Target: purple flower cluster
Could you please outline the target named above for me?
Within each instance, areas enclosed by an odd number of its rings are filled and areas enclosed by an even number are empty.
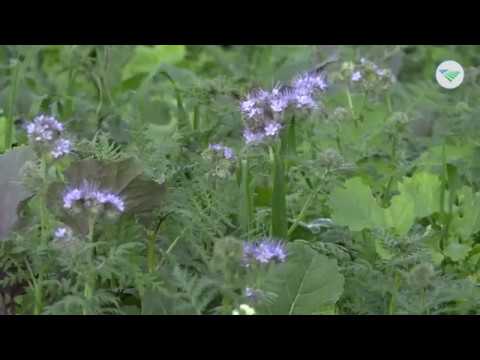
[[[257,262],[261,264],[267,264],[273,262],[284,262],[287,256],[287,252],[285,246],[280,242],[269,239],[264,239],[260,241],[255,243],[247,242],[244,243],[243,252],[243,263],[247,267],[254,262]]]
[[[77,203],[81,203],[86,208],[95,208],[99,206],[109,206],[120,213],[125,212],[125,203],[121,197],[114,193],[107,191],[100,190],[96,185],[86,182],[84,182],[81,186],[68,189],[63,196],[63,207],[68,210],[73,209]]]
[[[210,144],[209,147],[210,150],[222,156],[226,159],[228,160],[232,160],[236,157],[235,156],[233,149],[230,148],[220,144]]]
[[[262,299],[264,294],[263,291],[249,287],[246,287],[245,290],[245,297],[249,300],[253,302],[256,302]]]
[[[327,83],[323,73],[313,72],[308,72],[295,77],[289,86],[276,86],[269,92],[261,89],[251,92],[240,104],[240,109],[246,120],[246,128],[244,129],[243,136],[247,144],[257,144],[269,138],[277,136],[282,128],[283,118],[283,113],[290,107],[298,109],[314,109],[318,107],[314,97],[316,93],[327,90]]]
[[[41,114],[35,117],[32,122],[28,123],[25,128],[29,138],[34,144],[39,145],[44,149],[48,150],[53,158],[57,159],[71,152],[72,146],[70,141],[61,137],[64,131],[64,125],[58,121],[55,117]]]
[[[358,82],[365,78],[365,73],[374,73],[377,77],[382,78],[392,78],[391,72],[387,69],[381,68],[376,64],[362,57],[360,60],[361,67],[364,69],[354,71],[351,77],[351,82]]]
[[[35,117],[32,122],[26,125],[27,135],[28,133],[29,138],[37,142],[49,142],[59,137],[64,130],[63,124],[59,122],[52,116],[40,115]]]
[[[61,157],[70,153],[72,148],[72,144],[70,140],[66,139],[60,138],[55,143],[53,148],[51,152],[52,157],[56,159],[60,158]]]
[[[73,234],[71,229],[66,227],[58,227],[54,232],[54,239],[58,241],[63,240],[70,240]]]

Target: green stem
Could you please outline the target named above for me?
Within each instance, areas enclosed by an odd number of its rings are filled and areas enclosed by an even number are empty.
[[[240,203],[239,216],[240,226],[242,233],[248,237],[250,233],[250,229],[251,225],[253,209],[253,203],[251,194],[250,189],[250,177],[248,159],[243,159],[245,160],[241,160],[240,169],[240,188],[241,192]]]
[[[43,182],[41,192],[39,199],[40,205],[40,210],[41,232],[41,242],[42,246],[46,246],[48,239],[48,217],[46,205],[46,201],[48,189],[48,166],[47,162],[46,155],[42,155],[41,160],[41,170],[43,179],[42,180]]]
[[[31,267],[28,261],[25,262],[25,263],[30,275],[31,281],[30,283],[29,281],[30,286],[33,288],[34,292],[34,309],[33,311],[34,315],[39,315],[42,313],[43,309],[42,293],[41,282],[41,274],[39,274],[39,277],[38,282],[35,278],[35,276]]]
[[[17,92],[20,68],[20,61],[15,66],[13,77],[12,88],[10,92],[8,112],[7,117],[7,121],[5,129],[5,139],[4,143],[5,149],[10,149],[13,143],[14,125],[14,121],[13,116],[14,118],[15,103],[17,95]]]
[[[349,108],[356,127],[358,126],[357,121],[355,114],[354,107],[350,91],[348,87],[346,88],[346,92],[348,103]]]
[[[303,219],[305,215],[305,213],[309,207],[311,203],[318,193],[319,189],[311,194],[305,203],[302,209],[292,225],[289,229],[288,232],[288,237],[290,237],[296,229],[298,225]]]
[[[272,217],[271,236],[277,238],[286,240],[288,235],[288,226],[286,206],[286,185],[284,161],[280,151],[270,146],[270,154],[273,164],[273,170],[272,174],[273,180],[272,203],[271,207]]]
[[[92,299],[95,286],[95,281],[96,281],[95,277],[94,264],[94,247],[88,252],[88,266],[89,270],[88,271],[84,289],[84,295],[88,303]],[[89,220],[89,229],[87,239],[89,244],[93,246],[94,240],[94,229],[96,220],[96,216],[91,216]],[[83,310],[83,315],[88,315],[88,310],[85,306]]]
[[[147,253],[147,258],[148,272],[152,274],[155,270],[156,264],[157,262],[155,250],[155,246],[156,232],[153,231],[148,234]]]

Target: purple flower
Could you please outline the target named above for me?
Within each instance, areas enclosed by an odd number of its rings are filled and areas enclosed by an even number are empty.
[[[248,94],[246,99],[240,103],[240,109],[245,116],[250,119],[258,116],[262,116],[264,112],[263,109],[271,94],[264,90],[261,89]]]
[[[234,150],[226,146],[219,144],[210,144],[209,147],[209,149],[222,156],[226,159],[229,160],[231,160],[235,158],[235,155]]]
[[[71,151],[72,146],[71,141],[66,139],[60,138],[55,142],[53,150],[51,152],[51,156],[52,154],[53,158],[57,159],[61,157],[70,153]]]
[[[124,212],[125,210],[125,204],[123,200],[117,195],[113,193],[110,193],[106,192],[108,193],[103,193],[102,204],[109,204],[115,208],[118,212]]]
[[[52,116],[40,115],[35,117],[32,122],[28,123],[25,128],[27,132],[28,137],[33,141],[38,142],[49,142],[55,140],[64,131],[64,127],[62,123],[61,123]]]
[[[63,207],[66,209],[70,209],[72,208],[74,203],[82,199],[83,194],[81,190],[78,188],[74,188],[69,190],[64,194],[63,199]]]
[[[255,302],[262,299],[263,295],[263,292],[260,290],[254,289],[250,287],[246,287],[245,290],[245,297],[250,300],[250,301]]]
[[[303,92],[311,94],[316,91],[322,91],[326,90],[328,86],[324,76],[322,73],[311,72],[307,72],[298,76],[293,80],[292,85],[296,91],[300,90]]]
[[[265,131],[265,135],[268,136],[276,136],[280,131],[282,127],[283,126],[279,123],[273,121],[266,124],[264,129]]]
[[[57,239],[62,239],[66,237],[68,233],[68,232],[67,228],[63,227],[59,227],[61,228],[57,228],[54,233],[54,237]]]
[[[292,100],[292,92],[286,88],[282,89],[281,88],[277,86],[272,90],[269,101],[270,107],[273,111],[279,113],[284,111],[290,104]]]
[[[256,144],[260,142],[264,139],[266,135],[262,132],[254,132],[250,130],[247,128],[246,130],[245,128],[243,135],[246,143],[249,144]]]
[[[356,82],[360,80],[361,80],[362,76],[363,75],[359,72],[361,71],[357,71],[352,74],[351,79],[352,81]]]
[[[269,239],[264,239],[259,242],[255,243],[244,243],[243,254],[243,261],[244,265],[248,267],[253,261],[263,264],[267,264],[271,262],[283,262],[286,260],[287,254],[285,246],[280,242]]]
[[[125,204],[122,198],[112,192],[99,190],[96,185],[86,182],[84,182],[80,187],[72,188],[66,191],[63,196],[63,207],[66,209],[72,209],[77,202],[81,202],[85,208],[92,208],[99,205],[110,206],[117,210],[119,212],[125,212]]]
[[[316,104],[313,98],[316,92],[326,90],[327,84],[324,76],[322,73],[308,72],[298,76],[293,80],[292,85],[293,90],[292,97],[295,103],[297,108],[316,108]]]
[[[225,159],[230,160],[234,158],[235,157],[234,152],[231,148],[225,147],[224,147],[223,151]]]

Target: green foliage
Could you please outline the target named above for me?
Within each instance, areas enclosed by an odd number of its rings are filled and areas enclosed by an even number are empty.
[[[340,273],[335,260],[329,259],[325,256],[317,253],[307,245],[299,242],[291,244],[288,248],[290,258],[288,262],[277,266],[268,274],[264,285],[266,291],[274,293],[276,297],[272,303],[265,306],[264,314],[314,315],[330,313],[343,291],[344,278]]]
[[[478,46],[212,46],[190,45],[118,46],[108,45],[0,46],[0,146],[0,313],[37,314],[228,314],[246,303],[259,314],[478,314],[480,274],[480,128]],[[331,84],[325,93],[319,94],[316,111],[296,111],[294,120],[288,113],[280,138],[257,146],[247,146],[242,137],[244,122],[238,103],[252,89],[284,84],[298,74],[328,64],[322,68]],[[117,218],[101,221],[86,214],[71,214],[63,209],[61,199],[65,187],[82,183],[85,179],[116,192],[126,198],[127,210]],[[74,146],[71,154],[61,159],[45,161],[39,148],[34,155],[24,125],[40,112],[53,115],[63,123]],[[242,261],[244,242],[271,236],[282,239],[289,252],[285,262],[246,267]],[[440,61],[453,57],[465,67],[465,83],[451,92],[437,87],[433,73]],[[234,161],[205,155],[209,143],[229,146],[236,152]],[[363,81],[350,82],[353,69],[366,70]],[[66,226],[72,235],[58,240],[55,230]],[[396,77],[381,78],[372,62]],[[247,295],[246,287],[259,290],[258,298]]]

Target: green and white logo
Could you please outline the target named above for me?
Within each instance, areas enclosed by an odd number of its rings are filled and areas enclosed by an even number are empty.
[[[463,81],[464,77],[464,71],[461,65],[455,61],[449,60],[450,61],[445,61],[440,64],[437,69],[436,74],[436,79],[440,86],[446,89],[454,89],[461,85]]]

